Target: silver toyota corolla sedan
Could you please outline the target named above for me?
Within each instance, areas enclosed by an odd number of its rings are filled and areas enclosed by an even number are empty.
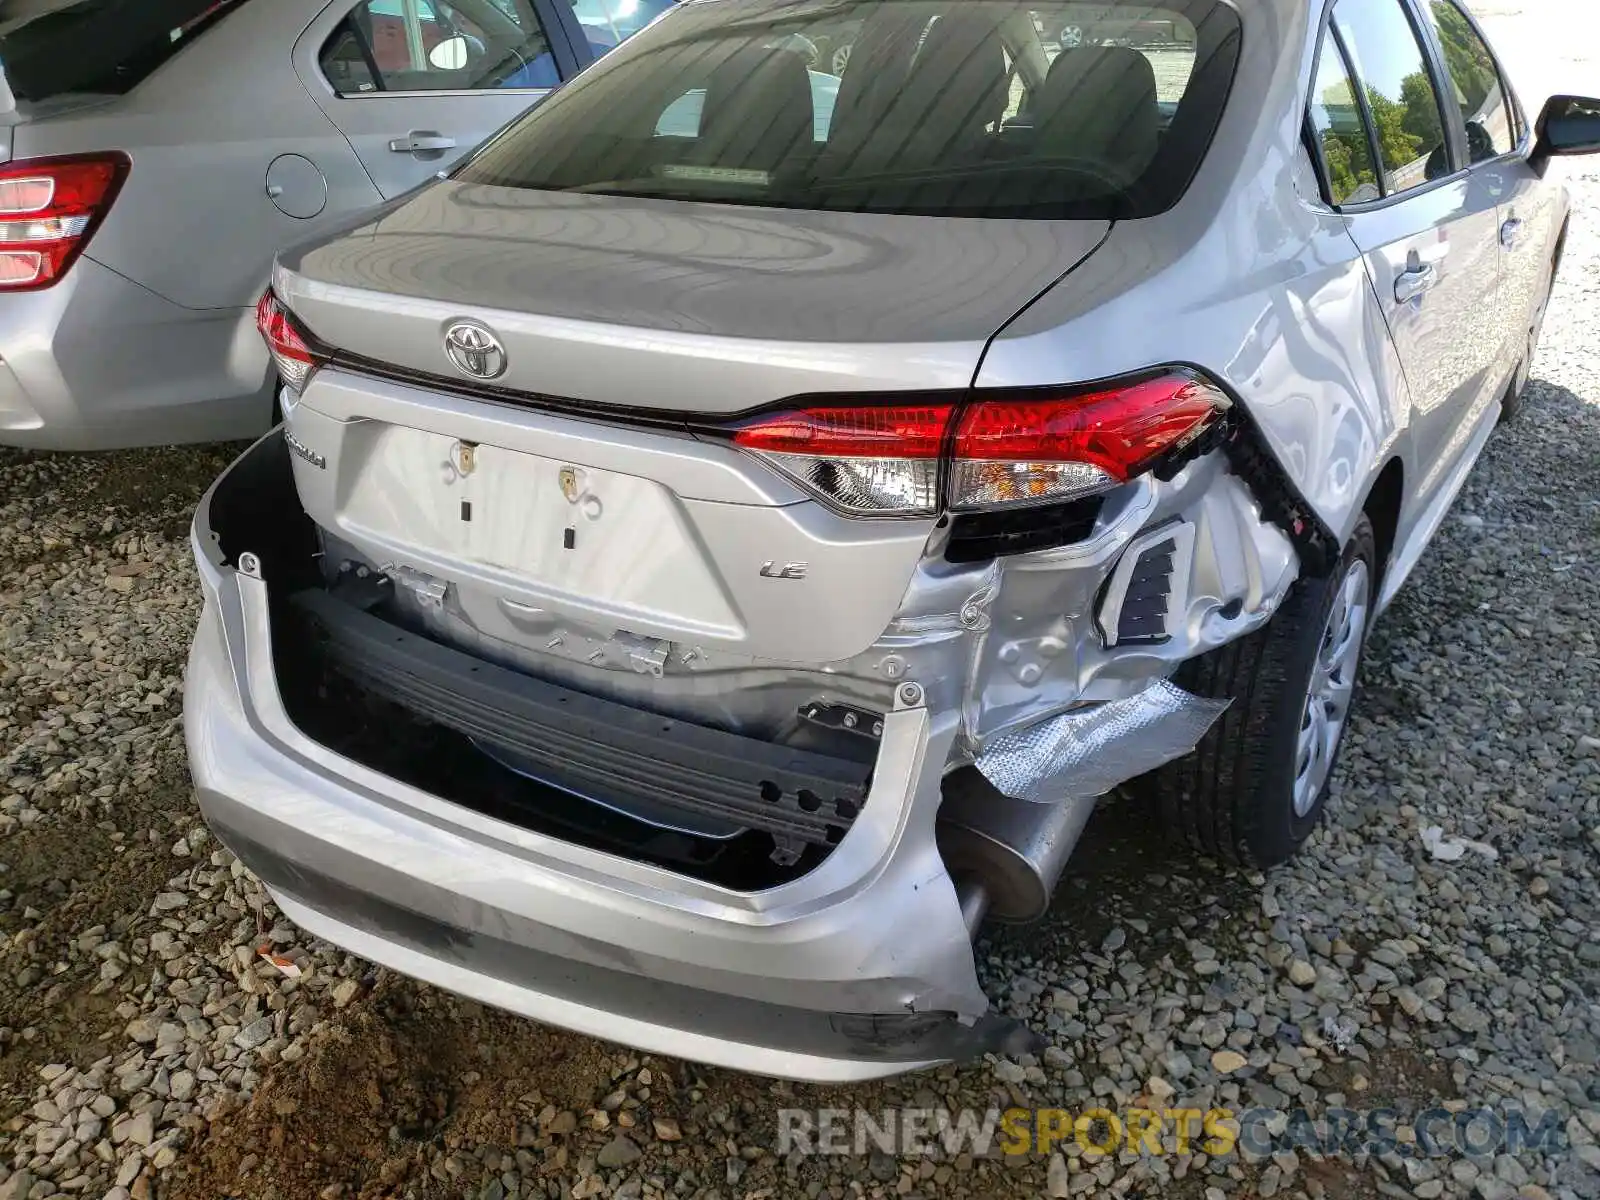
[[[1562,97],[1531,124],[1472,21],[1449,0],[693,0],[634,39],[432,184],[280,259],[259,320],[283,378],[284,425],[241,456],[203,499],[193,537],[206,594],[184,706],[193,774],[206,818],[301,926],[376,961],[528,1016],[653,1050],[785,1076],[848,1080],[1036,1042],[980,990],[970,938],[983,920],[1038,917],[1098,796],[1123,784],[1149,793],[1174,833],[1213,857],[1261,868],[1294,853],[1322,815],[1370,624],[1404,582],[1494,428],[1522,395],[1566,229],[1568,199],[1546,176],[1553,155],[1600,149],[1600,102]],[[854,30],[838,88],[819,89],[819,42]]]
[[[273,386],[269,358],[254,331],[253,310],[278,249],[427,180],[670,3],[662,0],[0,0],[0,444],[75,450],[257,436],[272,424]]]

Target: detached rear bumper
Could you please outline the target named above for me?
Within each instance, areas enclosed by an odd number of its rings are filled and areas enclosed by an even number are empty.
[[[848,837],[818,868],[789,884],[758,893],[737,892],[550,837],[467,810],[341,756],[297,730],[284,709],[275,678],[268,587],[270,530],[262,529],[261,568],[252,574],[227,564],[251,548],[249,530],[211,531],[212,507],[237,515],[242,495],[260,509],[285,458],[275,433],[235,463],[200,504],[194,542],[207,597],[188,671],[185,710],[191,767],[201,808],[217,833],[265,882],[287,914],[304,928],[395,969],[536,1019],[654,1051],[773,1075],[835,1082],[889,1074],[994,1048],[1025,1031],[988,1013],[955,890],[938,853],[934,830],[943,771],[956,730],[956,716],[912,707],[888,714],[870,793]]]

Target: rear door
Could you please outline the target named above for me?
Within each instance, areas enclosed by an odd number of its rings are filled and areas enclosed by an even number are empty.
[[[1455,106],[1461,112],[1471,169],[1498,198],[1500,261],[1501,356],[1499,376],[1508,377],[1528,353],[1547,300],[1556,214],[1553,189],[1544,188],[1528,161],[1532,137],[1502,70],[1475,24],[1456,0],[1423,0],[1422,8],[1436,38]]]
[[[338,0],[305,33],[296,48],[296,67],[314,98],[353,147],[376,186],[386,198],[397,196],[441,171],[574,73],[578,63],[563,26],[545,0]]]
[[[1500,287],[1498,189],[1487,175],[1468,171],[1460,121],[1453,106],[1445,107],[1434,59],[1403,0],[1337,0],[1324,45],[1324,66],[1331,71],[1330,46],[1349,71],[1376,175],[1372,185],[1351,194],[1341,206],[1352,238],[1363,254],[1409,383],[1414,405],[1411,425],[1419,477],[1418,499],[1426,503],[1449,478],[1486,407],[1498,399],[1497,363],[1503,338],[1497,315]]]

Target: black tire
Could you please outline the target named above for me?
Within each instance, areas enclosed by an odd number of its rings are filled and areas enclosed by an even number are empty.
[[[1500,419],[1502,423],[1514,421],[1523,411],[1542,333],[1542,328],[1558,274],[1565,242],[1565,231],[1563,231],[1552,263],[1550,277],[1543,303],[1535,315],[1528,337],[1524,355],[1502,400]]]
[[[1294,584],[1280,609],[1263,629],[1184,664],[1173,681],[1194,694],[1233,701],[1192,754],[1145,777],[1142,783],[1156,798],[1168,829],[1196,850],[1234,865],[1258,869],[1275,866],[1292,856],[1315,828],[1323,813],[1344,729],[1333,749],[1327,776],[1306,813],[1296,815],[1294,800],[1299,741],[1309,685],[1336,600],[1354,563],[1364,562],[1368,584],[1367,630],[1379,585],[1374,531],[1363,515],[1335,569],[1325,578],[1302,578]]]
[[[1542,321],[1542,309],[1539,321],[1530,333],[1524,356],[1515,373],[1501,402],[1500,422],[1504,423],[1516,420],[1525,407],[1526,395],[1532,376],[1533,365],[1536,357]]]

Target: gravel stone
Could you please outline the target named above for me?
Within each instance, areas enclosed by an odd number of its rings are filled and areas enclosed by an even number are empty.
[[[624,1167],[638,1160],[643,1154],[637,1143],[625,1135],[619,1134],[600,1148],[595,1161],[602,1167],[609,1170]]]
[[[1246,1056],[1234,1050],[1220,1050],[1213,1054],[1211,1062],[1213,1069],[1220,1075],[1230,1075],[1244,1068],[1248,1063]]]

